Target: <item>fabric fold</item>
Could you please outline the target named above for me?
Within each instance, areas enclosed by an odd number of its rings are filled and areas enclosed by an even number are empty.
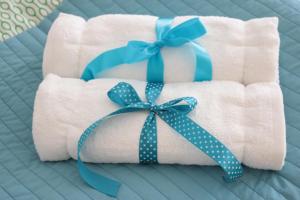
[[[197,98],[198,106],[188,116],[195,121],[228,147],[243,164],[253,168],[279,170],[283,165],[286,151],[285,142],[285,125],[283,108],[282,95],[279,85],[275,83],[257,83],[246,86],[239,83],[228,81],[215,81],[209,82],[174,83],[166,84],[156,103],[162,103],[172,99],[184,96],[191,96]],[[118,109],[118,106],[109,100],[107,93],[112,87],[121,81],[125,81],[133,85],[141,98],[145,99],[144,92],[146,83],[142,81],[113,79],[98,79],[87,82],[78,79],[64,78],[52,74],[47,76],[38,89],[35,101],[33,120],[33,136],[35,145],[41,160],[50,161],[65,160],[71,158],[77,159],[77,143],[83,131],[94,121]],[[98,128],[96,132],[86,144],[82,157],[83,161],[99,163],[139,163],[139,136],[148,113],[144,112],[126,114],[110,119]],[[157,124],[158,163],[169,163],[207,165],[215,165],[213,161],[174,131],[159,118]]]

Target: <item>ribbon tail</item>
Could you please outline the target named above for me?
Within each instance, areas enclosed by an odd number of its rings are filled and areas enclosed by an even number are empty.
[[[98,56],[89,63],[88,64],[83,72],[80,78],[86,81],[96,78],[97,74],[99,74],[106,70],[107,70],[116,66],[124,63],[124,56],[126,52],[127,47],[125,46],[126,47],[122,47],[110,50],[103,53]]]
[[[119,182],[113,180],[99,174],[87,168],[84,164],[79,158],[77,163],[79,171],[79,172],[84,181],[97,190],[103,193],[113,197],[116,197],[118,192],[121,185]]]
[[[149,58],[152,55],[146,54],[148,53],[143,50],[148,47],[148,43],[147,43],[140,41],[131,41],[125,46],[107,51],[99,55],[87,65],[80,78],[86,81],[93,79],[94,79],[102,73],[107,70],[115,67],[122,64],[130,64],[142,61]]]
[[[150,57],[148,61],[147,70],[147,81],[150,82],[164,82],[164,65],[162,56],[160,50],[158,53]]]
[[[209,55],[206,50],[196,43],[195,42],[191,42],[192,46],[193,46],[196,59],[195,73],[194,80],[195,81],[208,81],[212,80],[212,64],[211,59]]]
[[[90,169],[82,162],[80,157],[80,153],[85,143],[89,137],[91,135],[92,135],[97,127],[106,120],[115,116],[117,116],[125,113],[132,112],[143,109],[141,108],[132,108],[124,107],[98,120],[89,126],[83,133],[80,138],[78,142],[77,151],[77,165],[81,178],[88,184],[92,187],[101,192],[113,197],[116,197],[121,184],[118,182],[106,177],[99,174],[95,172]]]
[[[158,163],[157,156],[157,126],[155,114],[154,112],[150,112],[145,122],[141,132],[139,146],[139,162],[142,164],[151,164]]]
[[[164,112],[159,112],[158,114],[166,123],[187,140],[203,152],[218,164],[222,168],[225,173],[224,180],[228,182],[231,182],[242,176],[243,170],[241,165],[237,158],[233,154],[229,149],[216,138],[208,132],[187,116],[182,114],[174,110],[170,109]]]
[[[105,120],[114,116],[114,115],[118,115],[126,112],[126,110],[124,110],[120,109],[115,112],[110,114],[103,118],[98,120],[88,127],[83,133],[80,138],[78,142],[77,153],[77,165],[81,178],[89,185],[99,191],[113,197],[116,197],[121,184],[118,182],[108,178],[99,174],[98,174],[90,169],[82,162],[80,157],[80,153],[84,144],[89,137],[89,136],[93,134],[95,129]]]

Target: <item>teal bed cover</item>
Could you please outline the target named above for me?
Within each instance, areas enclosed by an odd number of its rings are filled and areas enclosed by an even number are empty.
[[[31,133],[33,105],[36,90],[42,79],[42,62],[43,52],[48,30],[60,11],[79,15],[87,19],[98,15],[112,13],[147,14],[160,16],[193,15],[213,15],[233,17],[245,20],[257,17],[275,16],[279,17],[279,28],[281,40],[280,55],[280,83],[283,90],[287,130],[287,155],[284,168],[280,172],[258,170],[246,168],[244,175],[239,182],[228,184],[221,179],[222,171],[217,167],[182,166],[178,165],[140,165],[122,164],[118,165],[106,164],[89,165],[94,169],[123,183],[117,199],[124,200],[132,200],[153,199],[157,200],[176,199],[182,200],[211,199],[250,199],[260,200],[265,199],[300,199],[300,0],[222,0],[126,0],[64,0],[57,8],[37,26],[5,41],[0,44],[0,200],[9,199],[35,200],[39,199],[64,200],[112,199],[88,186],[80,179],[76,166],[76,161],[72,160],[61,162],[41,162],[36,154]]]

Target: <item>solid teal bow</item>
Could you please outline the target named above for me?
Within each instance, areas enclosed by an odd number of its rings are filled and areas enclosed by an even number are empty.
[[[196,147],[218,163],[226,173],[224,177],[226,181],[232,181],[241,176],[243,171],[240,163],[227,147],[212,135],[187,116],[188,113],[194,109],[197,103],[196,99],[192,97],[184,97],[176,99],[160,105],[155,104],[155,101],[158,97],[163,87],[163,83],[147,83],[146,90],[146,102],[142,101],[132,86],[128,83],[120,82],[108,92],[109,99],[122,107],[120,109],[96,121],[86,129],[80,138],[78,144],[78,150],[77,154],[78,158],[78,166],[81,177],[90,185],[99,191],[111,196],[116,196],[120,185],[120,183],[100,175],[88,169],[80,159],[80,152],[85,142],[98,126],[106,120],[114,116],[131,112],[143,111],[148,110],[149,114],[145,122],[141,132],[139,148],[139,158],[141,163],[153,163],[157,162],[157,141],[156,114],[173,129]]]
[[[212,79],[212,65],[211,60],[206,50],[196,43],[192,42],[206,33],[205,28],[198,18],[194,18],[186,21],[173,28],[171,28],[172,19],[163,19],[159,18],[156,23],[156,31],[157,41],[152,43],[141,41],[129,41],[127,46],[122,47],[110,50],[103,53],[98,56],[87,65],[80,78],[87,81],[93,79],[102,72],[121,64],[130,64],[149,59],[147,69],[147,82],[163,82],[164,78],[164,68],[163,59],[160,51],[164,46],[171,47],[177,47],[190,42],[194,49],[196,60],[195,74],[194,81],[204,81]]]

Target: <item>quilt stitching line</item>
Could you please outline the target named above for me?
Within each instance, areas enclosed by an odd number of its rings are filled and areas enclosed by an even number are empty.
[[[17,97],[18,95],[19,99],[21,99],[23,103],[27,104],[28,107],[32,112],[33,108],[22,98],[21,97],[19,94],[19,93],[16,92],[3,78],[2,76],[0,79],[0,80],[4,82],[6,84],[7,88],[9,88],[12,92],[13,90],[14,95],[15,93]],[[3,99],[2,100],[3,102]]]
[[[17,72],[16,71],[14,68],[10,67],[9,68],[10,64],[8,63],[9,62],[4,59],[4,58],[0,58],[0,59],[6,63],[7,67],[15,72],[16,76],[18,76],[19,78],[24,80],[24,84],[25,82],[24,78],[21,77],[21,75]],[[29,85],[27,82],[27,87]],[[31,70],[27,71],[30,72],[31,72]],[[25,64],[26,66],[26,63],[22,63]],[[36,88],[31,88],[34,89]],[[8,47],[7,49],[9,49]]]
[[[110,175],[111,177],[116,178],[113,174],[104,169],[100,164],[95,164],[95,168],[96,167],[101,169]],[[143,199],[138,193],[131,189],[131,187],[126,184],[124,184],[125,186],[126,187],[132,192],[138,196],[142,199]],[[73,163],[71,163],[72,168],[77,170],[77,168],[76,163],[71,162]],[[116,199],[118,199],[117,197]]]
[[[19,42],[24,48],[28,49],[29,52],[34,56],[36,60],[40,60],[35,56],[37,55],[34,55],[32,51],[21,42],[18,38],[17,36],[16,38]],[[14,52],[15,55],[18,55],[16,51],[10,46],[6,43],[4,44],[13,52]],[[36,77],[40,80],[41,80],[40,76],[38,74],[37,75],[35,71],[30,68],[28,69],[35,74],[36,74]],[[27,67],[28,64],[31,64],[26,62],[25,61],[22,57],[23,56],[17,56],[18,58],[24,61],[24,65],[25,63]]]
[[[12,52],[15,54],[13,55],[17,55],[16,51],[8,45],[6,44],[8,43],[4,43],[4,44],[7,48],[8,49]],[[30,63],[25,62],[25,61],[21,56],[17,56],[18,59],[22,61],[25,66],[26,64],[26,66],[30,64]],[[36,76],[41,82],[41,78],[36,74],[29,68],[28,69],[29,71],[36,75]]]
[[[36,194],[29,188],[25,186],[23,182],[20,181],[22,180],[17,179],[17,177],[13,175],[9,169],[1,163],[0,163],[3,168],[13,177],[14,177],[17,182],[18,182],[25,188],[29,191],[36,196],[37,199],[41,199],[37,196],[36,195],[38,194]],[[16,157],[14,153],[10,150],[5,143],[4,144],[1,138],[0,141],[2,145],[7,147],[6,150],[8,151],[13,155],[15,156],[13,157]],[[2,122],[4,124],[2,120],[3,119],[0,119]],[[26,165],[24,164],[23,164],[24,166]],[[18,158],[17,159],[20,161]]]
[[[285,6],[286,4],[288,8],[291,9],[295,10],[296,12],[300,12],[300,9],[297,9],[289,4],[290,3],[286,3],[289,1],[284,2],[286,1],[278,0],[282,3],[281,4],[285,3]]]
[[[191,176],[183,170],[182,171],[179,167],[175,166],[173,167],[175,168],[179,171],[183,173],[188,177],[194,180],[197,184],[202,186],[202,188],[206,190],[213,198],[217,200],[218,199],[220,198],[215,197],[212,192],[211,192],[204,187],[196,180],[198,179],[195,179],[195,178]],[[236,197],[239,199],[240,199],[236,194],[231,191],[228,191],[231,193]],[[209,177],[212,179],[213,179],[210,175]]]
[[[0,184],[1,189],[12,199],[14,199],[14,197],[1,185]]]
[[[159,193],[166,199],[169,199],[166,195],[161,192],[157,187],[148,180],[141,175],[135,171],[129,168],[128,166],[124,165],[128,170],[135,174],[146,182]]]
[[[184,173],[188,176],[193,179],[197,182],[198,182],[198,181],[199,180],[194,177],[190,175],[186,172],[184,171],[186,170],[183,170],[178,167],[175,168],[178,168],[179,171],[183,171],[183,173]],[[226,191],[231,192],[229,193],[234,194],[232,195],[236,197],[236,198],[241,200],[241,197],[240,197],[234,192],[230,190],[226,187],[225,186]],[[212,177],[213,176],[208,175],[208,177],[209,177],[214,181],[218,183],[220,185],[222,185],[220,182],[216,181],[217,180]],[[198,183],[198,184],[202,186],[200,183]]]
[[[85,195],[90,199],[96,199],[93,197],[89,195],[91,194],[88,194],[85,190],[81,189],[79,184],[77,184],[73,183],[71,179],[69,179],[66,175],[65,177],[64,173],[60,173],[55,167],[56,166],[49,166],[49,168],[53,170],[58,174],[63,177],[66,181],[72,183],[72,186],[73,184],[75,188],[77,188]],[[77,166],[73,165],[71,165],[73,169],[76,169],[73,171],[77,171]],[[82,183],[81,181],[80,183]],[[92,189],[91,187],[90,189]]]
[[[170,182],[177,188],[181,191],[191,199],[194,200],[194,198],[189,194],[182,189],[177,183],[172,180],[162,172],[161,172],[156,168],[154,166],[148,165],[150,166],[158,173],[161,175]]]
[[[7,167],[4,167],[2,163],[0,163],[1,167],[13,178],[14,181],[15,179],[15,182],[20,184],[20,186],[22,186],[25,190],[29,192],[30,195],[31,193],[33,197],[34,195],[35,199],[40,199],[32,190],[24,185],[24,183],[23,183],[12,174],[11,171],[9,171]],[[5,187],[0,186],[3,188]],[[15,199],[14,196],[13,199]],[[2,144],[2,141],[1,142]]]
[[[263,6],[267,9],[271,10],[271,12],[278,16],[279,16],[285,20],[286,20],[292,24],[297,25],[295,26],[299,26],[299,25],[289,20],[285,17],[280,14],[270,7],[268,7],[260,1],[258,0],[255,1],[257,2],[261,5]],[[257,17],[257,16],[248,10],[247,10],[239,5],[240,4],[234,4],[236,5],[249,14],[255,17]],[[300,41],[296,40],[298,39],[293,38],[286,34],[286,32],[280,34],[283,34],[290,39],[298,43],[300,43]],[[231,0],[230,0],[231,2],[233,1]]]
[[[105,171],[107,173],[112,177],[116,179],[121,179],[117,177],[120,177],[118,176],[117,176],[106,169],[102,166],[100,165],[96,165],[96,167],[98,167]],[[133,192],[139,197],[143,200],[144,198],[141,196],[140,195],[137,191],[132,188],[132,186],[128,186],[130,185],[125,183],[127,188],[129,189]]]
[[[16,139],[20,141],[19,142],[23,144],[23,146],[27,148],[30,152],[32,150],[28,148],[28,146],[23,143],[16,134],[12,133],[15,131],[12,131],[10,127],[4,122],[2,118],[0,118],[0,120],[5,127],[6,127],[8,131],[9,130]],[[25,166],[27,166],[27,164],[25,164],[23,160],[19,159],[19,157],[15,155],[15,153],[13,153],[7,145],[0,140],[2,144],[2,145],[6,146],[7,148],[6,149],[13,155],[14,155],[14,158],[17,158],[19,162],[23,164]],[[58,191],[57,191],[52,187],[41,177],[34,172],[33,172],[31,168],[30,167],[28,168],[24,168],[30,171],[43,181],[48,185],[49,185],[49,187],[58,193]],[[21,181],[19,182],[25,186]],[[3,166],[2,163],[1,165]],[[14,177],[16,178],[15,175]]]
[[[165,173],[155,166],[152,166],[158,173],[162,175],[173,183],[175,183],[175,181],[174,181],[167,175]],[[199,186],[211,197],[215,199],[216,199],[216,197],[212,195],[212,193],[206,189],[202,187],[201,186],[200,184],[193,179],[193,182]],[[180,175],[181,174],[189,178],[189,176],[185,174],[180,173],[180,170],[178,170],[175,166],[171,166],[172,165],[168,166],[168,167],[172,168],[177,171],[179,171]],[[182,189],[184,192],[184,190],[180,185],[176,183],[176,185],[177,187]],[[186,192],[185,193],[192,199],[194,199],[191,195]]]

